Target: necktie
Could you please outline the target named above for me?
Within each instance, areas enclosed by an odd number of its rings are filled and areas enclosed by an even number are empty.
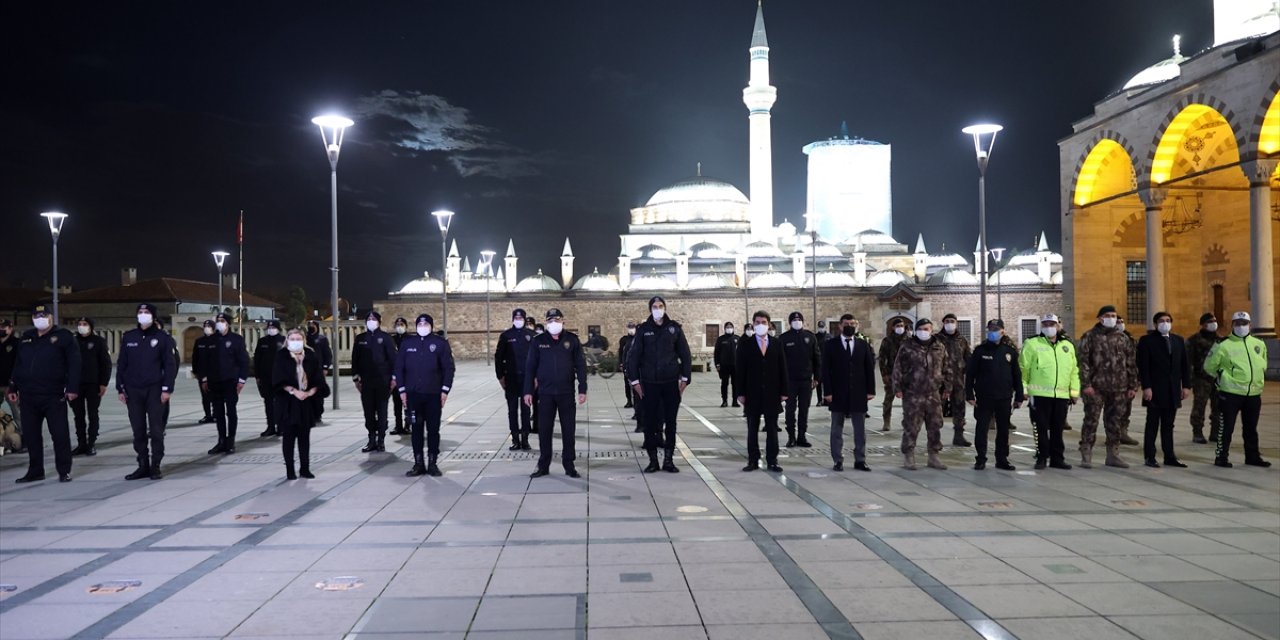
[[[760,347],[761,354],[765,356],[767,349],[767,338],[762,336],[758,340]]]
[[[846,338],[845,343],[846,341],[846,350],[851,357],[853,354],[853,348],[852,339]]]

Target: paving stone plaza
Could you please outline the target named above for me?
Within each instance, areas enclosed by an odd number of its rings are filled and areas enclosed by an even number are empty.
[[[239,449],[231,457],[205,455],[216,438],[212,425],[193,425],[201,414],[194,382],[182,380],[172,409],[164,480],[125,482],[135,460],[122,405],[107,396],[98,456],[75,459],[74,482],[12,483],[26,470],[26,455],[0,457],[0,638],[386,638],[563,639],[1056,638],[1280,638],[1280,467],[1254,467],[1214,468],[1209,445],[1192,445],[1184,409],[1179,416],[1178,448],[1189,469],[1147,469],[1137,448],[1124,447],[1132,468],[1034,472],[1027,412],[1016,412],[1013,461],[1019,471],[972,471],[972,449],[946,448],[947,471],[903,471],[897,454],[900,426],[882,435],[878,417],[868,421],[871,473],[831,471],[826,409],[812,408],[811,449],[783,449],[783,474],[742,472],[746,436],[741,416],[719,406],[718,385],[706,374],[695,376],[680,414],[679,473],[644,474],[620,379],[592,378],[588,404],[579,413],[580,480],[566,478],[555,461],[551,477],[529,480],[536,452],[507,452],[505,405],[489,366],[464,362],[444,414],[442,477],[405,478],[411,459],[408,437],[389,441],[387,453],[360,454],[365,432],[354,388],[344,386],[341,411],[329,411],[312,436],[313,480],[285,481],[278,439],[260,439],[262,405],[249,385],[242,399]],[[1271,382],[1264,394],[1261,453],[1280,462],[1280,387]],[[1069,416],[1068,452],[1082,417],[1078,406]],[[1140,431],[1142,409],[1134,408],[1134,431]]]

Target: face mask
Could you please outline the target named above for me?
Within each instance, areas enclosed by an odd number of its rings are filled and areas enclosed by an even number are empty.
[[[50,319],[42,317],[33,319],[33,324],[36,329],[40,331],[47,330],[50,326]]]
[[[735,333],[735,328],[731,327],[727,327],[724,331],[725,335],[734,335]]]
[[[274,337],[279,335],[279,330],[275,328],[268,328],[266,332],[268,336]]]
[[[914,333],[918,340],[923,341],[921,342],[928,341],[931,337],[931,332],[927,330],[918,330]]]
[[[1217,322],[1210,322],[1205,325],[1205,330],[1211,332],[1216,332],[1219,326]]]
[[[1117,326],[1117,318],[1105,317],[1101,319],[1101,325],[1106,328],[1113,328]]]
[[[1157,324],[1157,330],[1162,334],[1166,335],[1170,333],[1172,326],[1171,322],[1162,322]]]
[[[301,352],[305,346],[305,342],[301,340],[287,340],[287,347],[289,351],[294,353]]]
[[[416,331],[419,336],[425,337],[431,334],[432,329],[431,325],[420,325],[416,327]]]
[[[395,332],[398,334],[402,335],[402,334],[406,333],[406,327],[402,325],[397,325],[395,328]]]
[[[1126,329],[1126,325],[1123,323],[1117,323],[1117,328],[1120,332],[1124,332]]]
[[[994,343],[998,343],[1002,337],[1000,331],[989,331],[987,334],[987,341]]]
[[[943,327],[945,332],[949,334],[954,334],[958,326],[954,323],[947,322],[949,323],[944,323]]]
[[[1233,326],[1233,333],[1237,336],[1241,338],[1247,337],[1250,333],[1250,326],[1248,325]]]
[[[652,316],[655,321],[660,321],[664,318],[665,314],[665,310],[663,309],[656,308],[651,311]]]
[[[636,328],[628,328],[627,333],[628,331],[628,335],[634,336],[636,332]]]
[[[1043,327],[1042,332],[1046,337],[1051,338],[1056,337],[1058,331],[1056,327]]]
[[[856,334],[856,328],[852,326],[843,326],[841,331],[843,336],[853,338]]]
[[[78,325],[77,328],[77,332],[82,336],[86,336],[90,334],[91,330],[89,326],[85,325]]]
[[[769,331],[768,325],[764,324],[757,324],[753,326],[753,330],[756,336],[762,336],[766,335]]]
[[[894,327],[893,330],[896,335],[903,335],[905,332],[905,327],[897,326],[899,327]]]
[[[802,329],[803,325],[802,321],[792,321],[790,324],[791,329],[798,331]]]
[[[768,335],[771,337],[775,337],[777,332],[773,329],[771,327],[768,331]]]
[[[215,326],[218,332],[225,334],[228,330],[228,324],[225,322],[217,322]]]
[[[209,336],[213,334],[215,330],[211,327],[204,327],[203,329],[204,335]]]
[[[513,323],[514,328],[520,329],[525,326],[525,321],[522,319],[514,319],[512,325]]]
[[[379,326],[379,322],[375,320],[370,320],[366,322],[366,326],[368,331],[373,331],[377,330]]]
[[[549,322],[545,325],[547,330],[551,335],[556,336],[560,334],[563,330],[563,323],[559,322]]]
[[[137,314],[137,323],[143,327],[147,327],[151,325],[153,320],[152,315],[148,314]]]
[[[318,333],[319,331],[318,327],[317,327],[312,326],[308,327],[308,334],[310,335],[314,335]]]

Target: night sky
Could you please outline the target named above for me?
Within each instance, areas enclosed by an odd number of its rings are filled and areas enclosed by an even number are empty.
[[[457,210],[453,236],[473,261],[483,248],[503,253],[514,236],[522,278],[540,268],[558,276],[560,250],[567,235],[575,246],[577,275],[614,267],[630,209],[696,168],[748,191],[747,114],[742,102],[755,4],[752,0],[542,1],[516,2],[35,2],[6,4],[2,16],[6,86],[0,108],[6,130],[0,161],[4,256],[0,285],[39,287],[49,279],[49,235],[39,212],[56,208],[71,214],[60,243],[62,283],[81,289],[118,283],[120,267],[137,266],[140,278],[170,276],[214,280],[213,249],[234,250],[237,211],[246,214],[246,286],[269,295],[300,284],[314,300],[328,300],[330,240],[328,166],[312,116],[335,110],[356,119],[339,162],[342,294],[363,307],[426,270],[440,271],[439,234],[427,212],[440,207]],[[894,236],[910,245],[922,230],[933,253],[946,246],[969,257],[977,235],[976,170],[971,142],[958,129],[986,119],[1004,124],[988,173],[989,244],[1024,249],[1040,229],[1059,247],[1058,139],[1139,69],[1170,56],[1170,36],[1179,32],[1188,55],[1212,44],[1211,0],[1082,0],[1074,2],[774,0],[764,5],[777,98],[773,113],[775,216],[803,226],[807,143],[835,135],[844,119],[853,135],[893,144]]]

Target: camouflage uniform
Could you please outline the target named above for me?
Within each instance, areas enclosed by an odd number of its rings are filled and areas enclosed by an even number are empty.
[[[966,420],[965,413],[966,405],[964,387],[964,372],[972,353],[968,339],[959,334],[959,330],[954,334],[948,334],[944,331],[938,333],[937,337],[947,351],[949,359],[954,368],[951,376],[943,382],[950,387],[950,407],[955,436],[953,443],[958,446],[969,446],[966,444],[961,444]]]
[[[1108,329],[1098,324],[1083,335],[1077,347],[1081,389],[1093,388],[1093,396],[1085,394],[1085,414],[1079,446],[1083,458],[1087,458],[1093,449],[1100,415],[1104,418],[1108,461],[1119,461],[1118,453],[1121,437],[1121,429],[1133,400],[1127,395],[1139,388],[1136,363],[1135,345],[1127,334],[1115,328]]]
[[[900,336],[891,331],[882,340],[878,352],[878,364],[885,392],[883,404],[883,424],[882,431],[889,431],[892,413],[892,407],[895,396],[895,387],[893,383],[894,366],[899,350],[909,334],[905,333]]]
[[[1134,400],[1126,397],[1126,401],[1121,408],[1120,421],[1120,436],[1121,444],[1126,445],[1139,445],[1138,441],[1129,435],[1130,422]],[[1127,333],[1127,329],[1122,329],[1121,333],[1128,339],[1134,361],[1133,364],[1136,371],[1136,341],[1131,334]],[[1140,390],[1140,386],[1135,389]]]
[[[1204,437],[1205,405],[1209,404],[1210,414],[1210,435],[1207,441],[1216,442],[1221,428],[1221,417],[1215,379],[1204,371],[1204,363],[1210,351],[1221,340],[1216,333],[1201,330],[1187,340],[1188,359],[1191,368],[1194,395],[1190,419],[1196,441],[1201,441]]]
[[[903,433],[901,451],[909,455],[913,455],[921,423],[926,427],[929,454],[935,455],[942,450],[940,431],[943,422],[942,413],[943,394],[949,394],[955,373],[953,365],[946,349],[940,341],[935,338],[925,343],[913,338],[902,341],[893,367],[892,382],[894,390],[903,394]]]

